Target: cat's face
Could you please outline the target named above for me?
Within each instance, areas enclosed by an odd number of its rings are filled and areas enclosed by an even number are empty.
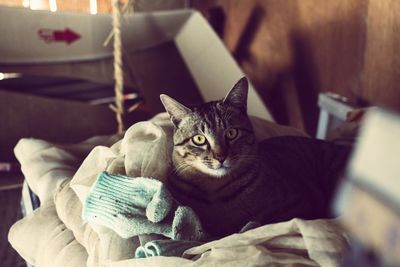
[[[163,103],[171,117],[171,119],[175,126],[174,138],[173,161],[178,175],[189,176],[200,172],[208,176],[217,178],[229,175],[235,171],[239,171],[252,163],[256,149],[255,139],[250,121],[246,113],[247,92],[248,90],[247,80],[242,79],[233,87],[224,100],[211,102],[189,108],[181,104],[169,97],[164,95],[161,98]]]

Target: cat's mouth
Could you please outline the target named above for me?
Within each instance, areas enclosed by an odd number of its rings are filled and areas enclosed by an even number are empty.
[[[221,177],[227,175],[229,172],[229,168],[222,166],[221,167],[215,168],[207,168],[209,169],[208,174],[211,176],[217,177]]]
[[[217,161],[215,162],[209,163],[211,162],[201,162],[203,163],[197,165],[197,168],[204,173],[210,176],[217,177],[221,177],[227,175],[231,170],[230,166],[226,163],[221,163]]]

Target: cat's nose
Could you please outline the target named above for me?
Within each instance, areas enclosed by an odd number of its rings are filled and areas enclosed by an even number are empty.
[[[222,146],[220,145],[215,145],[212,150],[213,157],[222,164],[225,160],[227,157],[227,153],[226,149]]]
[[[227,157],[227,155],[223,153],[218,153],[214,155],[214,158],[222,164],[225,160]]]

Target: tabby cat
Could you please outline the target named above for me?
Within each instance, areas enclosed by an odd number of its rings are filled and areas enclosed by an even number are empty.
[[[182,204],[192,207],[199,216],[204,227],[209,234],[219,237],[237,232],[249,222],[254,221],[264,224],[284,221],[296,217],[307,219],[324,218],[329,216],[330,205],[339,176],[345,165],[349,151],[348,148],[311,138],[287,136],[270,138],[258,143],[255,138],[251,122],[247,114],[247,106],[248,83],[246,78],[242,78],[229,92],[223,100],[210,102],[198,105],[186,106],[165,95],[161,95],[161,100],[175,127],[173,139],[174,144],[172,158],[174,170],[168,180],[168,186],[173,196]]]

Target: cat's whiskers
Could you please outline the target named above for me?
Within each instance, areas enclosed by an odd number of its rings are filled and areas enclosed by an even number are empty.
[[[178,176],[184,172],[187,168],[191,167],[191,165],[185,162],[184,162],[182,163],[181,163],[174,167],[173,171],[172,169],[172,174],[174,174]]]

